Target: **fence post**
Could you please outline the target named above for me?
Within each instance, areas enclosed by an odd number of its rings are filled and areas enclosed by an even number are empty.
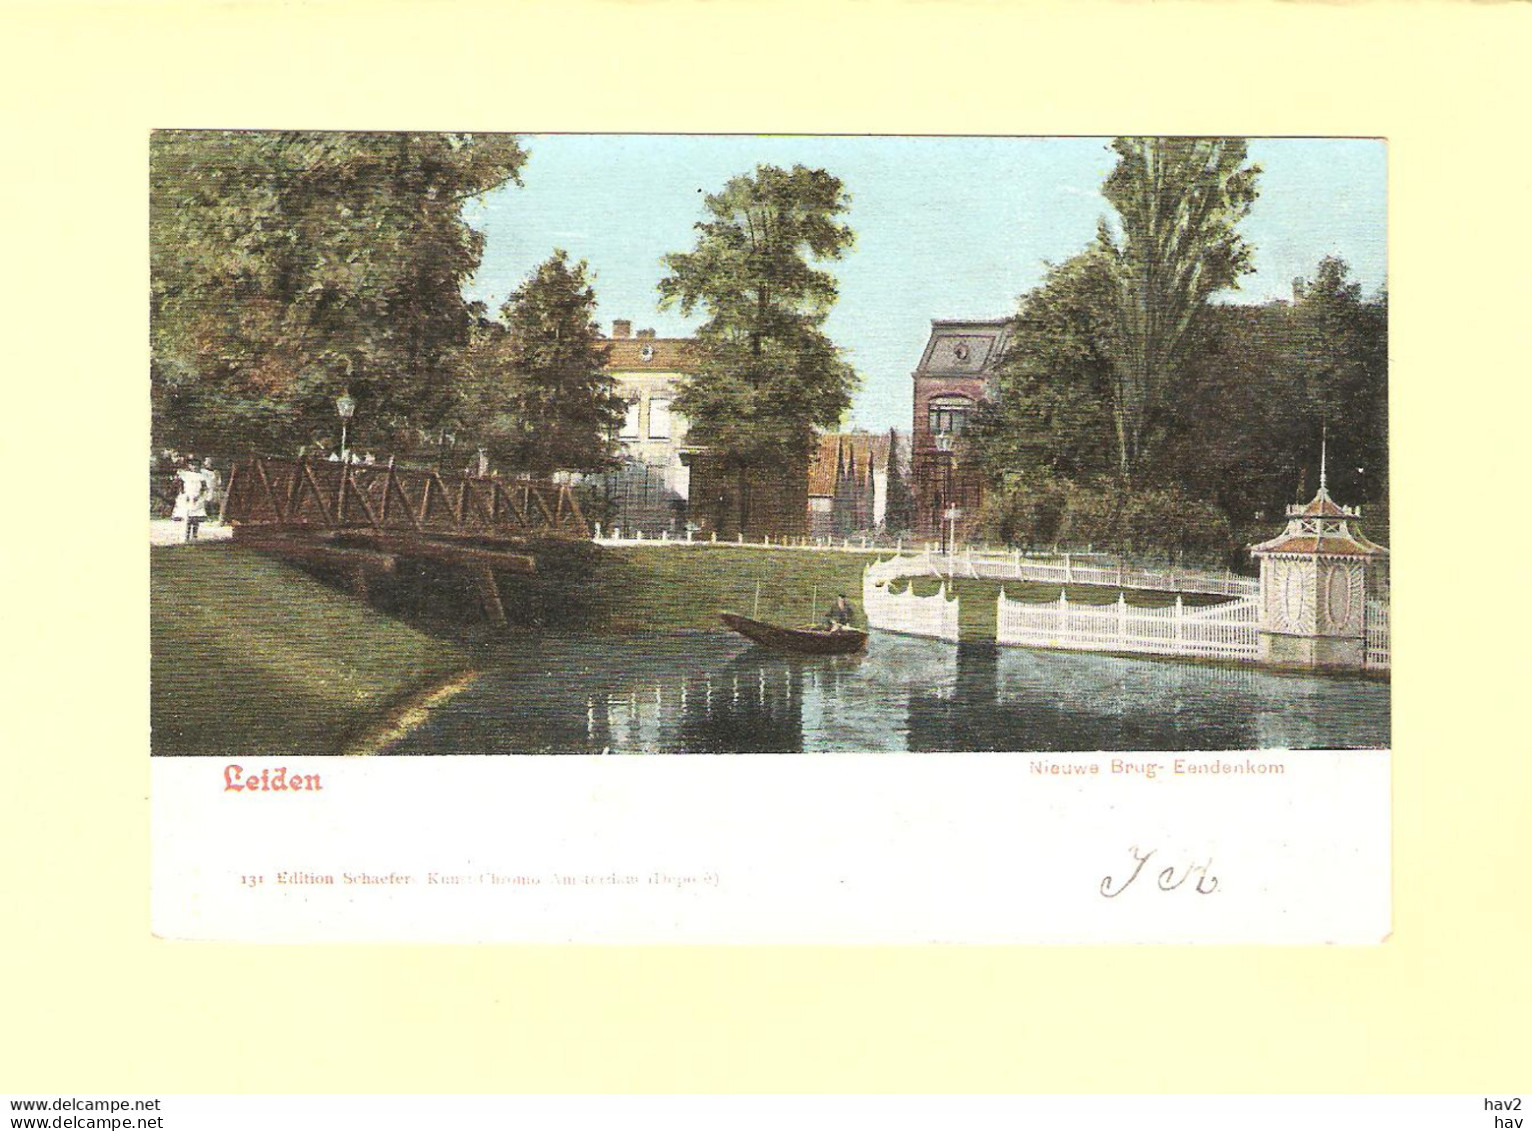
[[[1120,643],[1125,645],[1128,637],[1127,616],[1127,607],[1125,599],[1125,593],[1119,591],[1119,598],[1117,604],[1117,633]]]
[[[595,533],[594,537],[596,541],[600,541],[602,537],[602,524],[598,521],[595,525]]]
[[[710,543],[716,544],[717,540],[717,533],[715,529],[714,531],[710,531]]]
[[[1072,569],[1071,556],[1067,551],[1064,555],[1064,562],[1065,578],[1066,582],[1072,581]]]
[[[1174,606],[1173,629],[1173,645],[1175,652],[1179,654],[1184,651],[1183,644],[1183,604],[1181,595],[1177,593]],[[1172,579],[1175,573],[1172,569]]]

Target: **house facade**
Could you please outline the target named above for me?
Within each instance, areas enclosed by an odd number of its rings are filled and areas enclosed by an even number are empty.
[[[626,414],[617,436],[621,465],[606,476],[604,486],[611,505],[609,520],[612,528],[654,536],[667,532],[677,536],[684,531],[692,472],[681,456],[686,446],[687,421],[672,409],[680,384],[696,370],[694,344],[690,338],[659,338],[652,329],[634,332],[630,320],[614,320],[610,338],[604,344],[610,349],[606,369],[614,392],[626,402]]]
[[[962,531],[976,516],[983,499],[983,479],[976,469],[963,462],[962,438],[978,408],[994,395],[995,370],[1008,343],[1009,319],[984,320],[933,320],[927,345],[913,374],[913,405],[911,474],[916,534],[939,539]]]

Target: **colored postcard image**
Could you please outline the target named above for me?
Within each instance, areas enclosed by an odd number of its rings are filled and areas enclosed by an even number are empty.
[[[150,137],[152,754],[226,759],[328,755],[855,753],[1379,750],[1390,746],[1386,143],[1374,138],[523,135],[168,130]]]

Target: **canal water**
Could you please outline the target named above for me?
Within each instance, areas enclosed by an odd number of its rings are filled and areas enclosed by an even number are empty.
[[[1310,677],[1262,670],[945,642],[874,633],[864,657],[797,657],[773,653],[726,633],[695,633],[621,636],[567,634],[518,637],[481,657],[482,676],[383,752],[392,754],[793,752],[1230,750],[1388,747],[1390,740],[1390,684],[1357,677]]]

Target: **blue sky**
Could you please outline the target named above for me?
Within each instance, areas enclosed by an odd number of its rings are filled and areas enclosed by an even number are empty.
[[[693,247],[704,195],[760,163],[821,166],[841,178],[851,197],[850,221],[857,245],[831,269],[839,280],[840,298],[826,328],[864,378],[847,424],[875,429],[910,426],[910,381],[933,318],[1001,317],[1014,311],[1017,297],[1040,282],[1045,264],[1074,254],[1093,238],[1098,218],[1111,211],[1098,190],[1114,161],[1105,138],[990,138],[530,135],[523,138],[531,153],[520,188],[507,187],[468,205],[467,219],[487,236],[483,263],[465,292],[496,310],[511,290],[558,246],[591,265],[603,327],[620,317],[669,337],[688,334],[699,321],[658,310],[656,285],[664,273],[661,256]],[[1262,166],[1261,194],[1241,231],[1255,249],[1255,270],[1226,301],[1260,301],[1289,295],[1293,277],[1310,273],[1323,255],[1340,254],[1370,295],[1386,278],[1386,146],[1378,140],[1252,140],[1251,157]]]

